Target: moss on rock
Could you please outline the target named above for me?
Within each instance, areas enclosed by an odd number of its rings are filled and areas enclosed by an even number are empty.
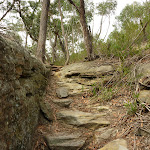
[[[32,150],[32,137],[35,130],[38,124],[39,114],[40,112],[39,101],[41,101],[47,84],[47,80],[50,70],[46,69],[42,63],[35,58],[30,55],[24,48],[17,44],[11,41],[0,36],[0,94],[0,128],[4,130],[0,130],[0,146],[3,150],[7,149],[12,150]]]

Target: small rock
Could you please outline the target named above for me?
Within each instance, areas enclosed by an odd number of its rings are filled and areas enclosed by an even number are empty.
[[[78,126],[83,126],[87,128],[94,129],[96,129],[100,127],[101,126],[107,126],[111,123],[110,122],[106,120],[104,116],[107,114],[102,113],[104,114],[96,114],[84,112],[76,110],[75,111],[69,110],[64,110],[57,113],[57,119],[62,120],[68,124]]]
[[[139,96],[139,100],[143,103],[145,103],[150,104],[150,90],[142,90],[141,92],[140,90]]]
[[[105,131],[99,135],[95,135],[96,141],[98,143],[100,143],[104,141],[104,140],[108,140],[107,139],[116,135],[116,130],[114,128],[110,128],[112,129],[109,129]],[[97,129],[96,131],[98,131]]]
[[[50,105],[48,104],[50,103],[46,103],[46,102],[42,100],[41,102],[40,100],[40,108],[46,118],[51,121],[51,120],[55,119],[53,117],[53,111]]]
[[[61,107],[69,107],[70,105],[73,101],[72,99],[60,99],[56,100],[52,100],[53,102],[54,103],[60,106]]]
[[[106,111],[111,111],[109,108],[109,106],[95,106],[97,107],[92,107],[98,110],[99,112]]]
[[[123,139],[119,139],[112,141],[105,145],[103,148],[99,149],[100,150],[128,150],[127,147],[127,142]]]
[[[48,147],[52,150],[75,150],[80,149],[85,143],[85,139],[86,141],[85,137],[84,139],[80,137],[82,135],[77,133],[69,134],[68,135],[65,133],[61,133],[61,135],[59,134],[52,136],[50,135],[46,135],[45,137]]]
[[[66,87],[62,87],[57,89],[56,88],[56,93],[59,98],[64,98],[68,97],[68,89],[64,88]]]
[[[101,127],[97,129],[96,132],[102,132],[106,130],[106,127]]]
[[[135,135],[138,136],[150,136],[150,127],[149,129],[139,128],[138,128]]]

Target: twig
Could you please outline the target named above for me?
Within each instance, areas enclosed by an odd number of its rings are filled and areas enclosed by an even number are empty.
[[[134,133],[134,146],[133,150],[135,150],[136,146],[136,142],[135,135]]]
[[[131,125],[127,130],[122,133],[120,137],[125,136],[130,132],[131,128],[133,128],[133,125]]]
[[[147,130],[143,128],[139,128],[145,132],[148,132],[146,133],[150,134],[150,131]]]
[[[145,105],[145,108],[149,111],[150,111],[150,107],[147,105]]]

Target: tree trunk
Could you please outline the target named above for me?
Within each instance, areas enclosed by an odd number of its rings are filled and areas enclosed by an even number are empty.
[[[82,28],[84,39],[85,46],[87,51],[88,59],[90,61],[94,59],[93,49],[92,42],[92,36],[89,30],[88,29],[88,28],[85,15],[85,7],[84,0],[80,0],[80,8],[78,7],[77,6],[72,0],[68,0],[70,3],[71,4],[75,7],[77,12],[78,12],[80,17],[80,21]]]
[[[74,32],[72,27],[72,53],[74,53],[74,42],[75,44],[74,39]],[[75,16],[75,12],[73,11],[73,7],[72,5],[73,16]],[[74,26],[74,21],[73,19],[72,26]]]
[[[104,15],[103,17],[103,14],[100,22],[100,30],[96,40],[95,43],[96,44],[100,36],[102,31],[103,19]]]
[[[39,60],[44,63],[45,63],[45,52],[46,54],[45,49],[46,36],[47,28],[48,12],[49,10],[50,0],[43,0],[42,9],[40,21],[40,29],[38,41],[37,51],[36,55]]]
[[[146,33],[146,26],[145,28],[141,19],[140,20],[141,27],[143,28],[144,42],[145,41],[147,40]]]
[[[60,0],[59,0],[59,4],[58,5],[60,6],[58,6],[60,14],[61,19],[61,23],[62,35],[64,36],[65,46],[66,54],[67,58],[65,64],[66,65],[68,65],[69,61],[69,55],[68,44],[67,37],[64,30],[63,19],[63,15],[61,9],[61,7]]]
[[[110,25],[110,14],[109,16],[109,22],[107,30],[105,36],[103,40],[105,40],[106,37],[108,33]]]
[[[28,42],[28,32],[26,30],[26,34],[25,43],[25,48],[27,48]]]
[[[58,33],[55,33],[55,37],[54,42],[52,42],[50,32],[49,35],[50,44],[52,48],[52,62],[53,64],[56,60],[56,49],[55,49],[57,41],[57,37]]]
[[[84,40],[87,51],[88,59],[89,61],[93,60],[93,51],[92,42],[92,38],[89,30],[88,29],[87,23],[86,22],[85,11],[85,7],[84,0],[80,0],[80,20],[82,27],[84,36]]]
[[[65,47],[64,42],[62,42],[62,41],[59,34],[58,35],[59,41],[61,49],[64,54],[65,60],[67,59]]]

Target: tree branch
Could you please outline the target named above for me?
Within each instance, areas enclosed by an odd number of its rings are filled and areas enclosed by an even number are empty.
[[[71,0],[68,0],[69,3],[73,5],[76,9],[79,14],[80,12],[80,11],[76,4]]]
[[[0,4],[3,4],[5,0],[2,0],[4,1],[0,2]]]
[[[139,36],[140,36],[141,32],[143,32],[144,29],[145,31],[145,29],[150,21],[150,20],[148,20],[140,31],[139,33],[132,42],[128,47],[127,50],[129,50],[129,49],[134,43]]]
[[[24,20],[24,16],[22,14],[20,4],[20,0],[19,1],[19,8],[18,12],[20,16],[20,17],[22,20],[24,24],[25,28],[27,32],[31,38],[33,40],[37,42],[38,42],[38,39],[33,36],[32,35],[30,32],[30,30]]]
[[[11,11],[16,1],[17,0],[13,0],[13,2],[10,7],[0,19],[1,22],[5,16],[6,16],[9,11]]]

